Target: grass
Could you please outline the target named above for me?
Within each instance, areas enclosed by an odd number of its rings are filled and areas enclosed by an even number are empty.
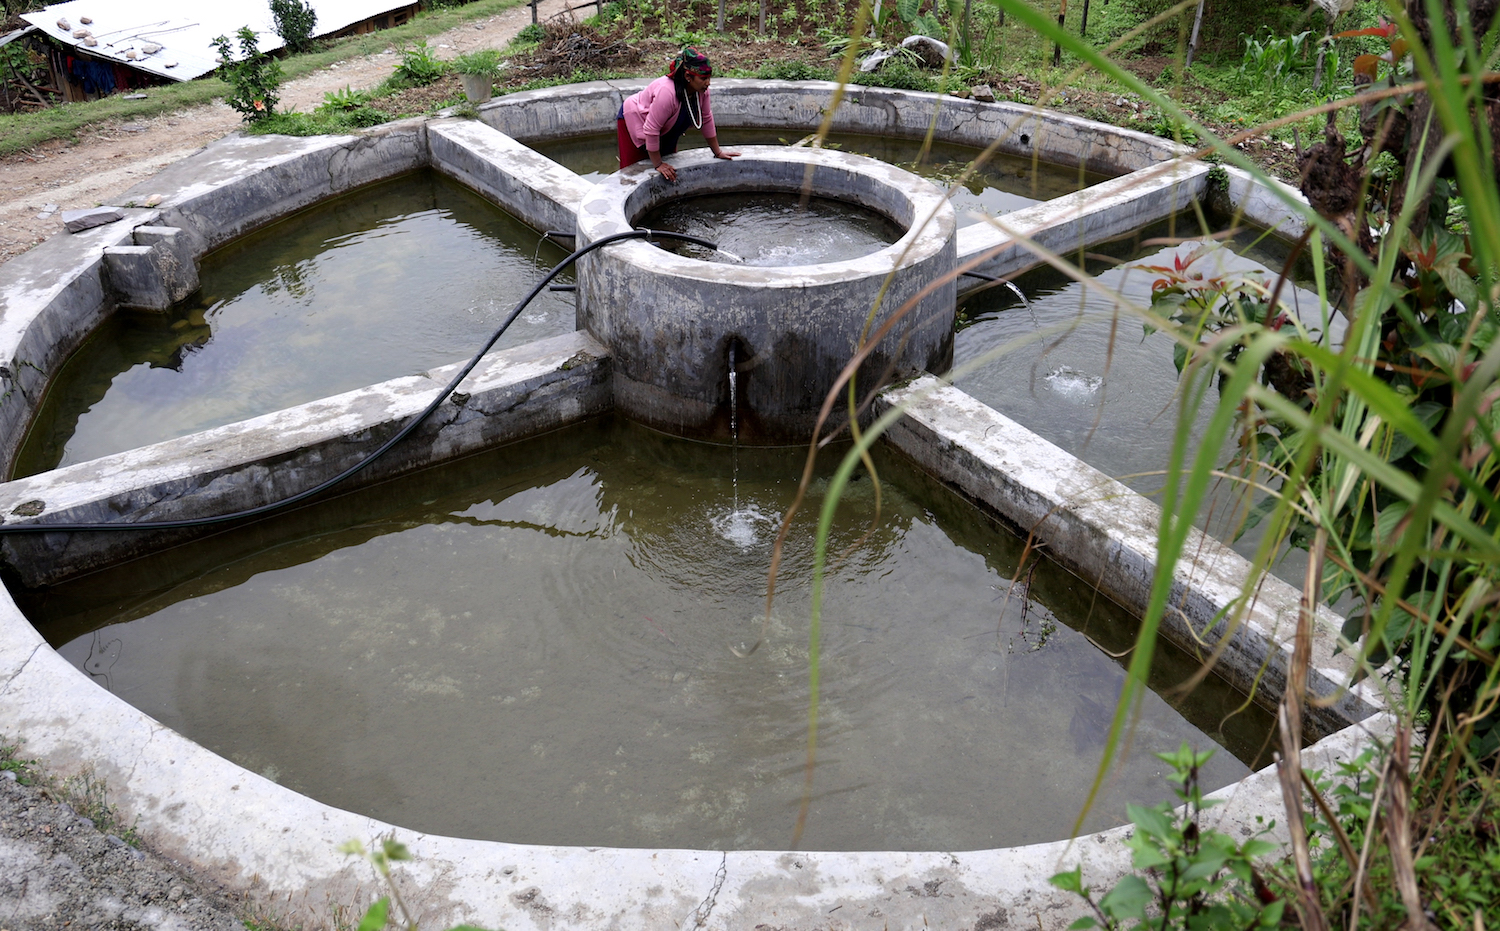
[[[73,139],[83,127],[98,123],[144,119],[208,104],[224,96],[226,85],[214,77],[207,78],[149,89],[145,100],[126,100],[119,94],[93,101],[69,103],[33,113],[0,115],[0,157],[19,153],[52,139]],[[337,40],[320,50],[282,59],[285,80],[293,80],[345,60],[373,54],[407,43],[414,43],[467,22],[491,16],[524,2],[521,0],[475,0],[467,5],[424,12],[403,26]]]
[[[0,772],[11,772],[16,774],[17,780],[21,785],[31,785],[37,780],[36,761],[19,757],[20,745],[19,741],[12,743],[7,741],[5,737],[0,737]]]

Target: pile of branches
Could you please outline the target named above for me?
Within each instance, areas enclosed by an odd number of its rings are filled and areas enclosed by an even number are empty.
[[[568,76],[581,71],[597,71],[619,69],[639,63],[639,52],[623,41],[605,36],[592,26],[570,21],[554,21],[545,25],[546,36],[536,53],[534,69],[544,76]]]

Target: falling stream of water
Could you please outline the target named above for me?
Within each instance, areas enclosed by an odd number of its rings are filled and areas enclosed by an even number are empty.
[[[738,490],[738,442],[737,419],[737,378],[735,346],[731,341],[728,352],[728,378],[730,397],[731,431],[732,439],[733,513],[738,513],[739,509]]]

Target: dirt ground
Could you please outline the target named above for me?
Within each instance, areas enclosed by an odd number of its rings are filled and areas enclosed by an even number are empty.
[[[240,128],[240,116],[220,102],[132,123],[111,121],[86,128],[76,141],[55,140],[0,160],[0,262],[6,261],[62,230],[62,211],[92,207],[109,200],[169,164]],[[325,93],[346,87],[369,89],[390,75],[398,60],[394,47],[380,53],[346,61],[283,85],[282,108],[309,111],[322,102]],[[502,48],[531,20],[529,7],[518,6],[498,15],[463,25],[427,40],[444,59],[481,48]],[[539,14],[544,19],[567,14],[568,0],[542,0]]]

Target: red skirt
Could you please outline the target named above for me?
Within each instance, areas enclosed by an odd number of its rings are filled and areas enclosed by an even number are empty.
[[[617,132],[619,163],[622,169],[649,157],[646,147],[635,145],[632,141],[624,119],[620,117],[617,121]]]

